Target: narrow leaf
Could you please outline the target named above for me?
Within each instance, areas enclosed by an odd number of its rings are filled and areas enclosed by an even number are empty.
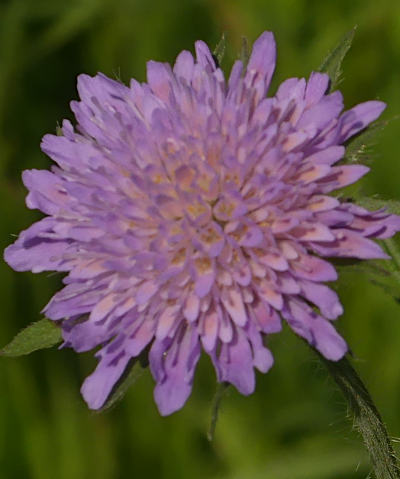
[[[106,403],[98,412],[102,412],[109,409],[117,403],[123,398],[130,387],[140,378],[144,371],[144,367],[142,365],[140,360],[135,358],[127,368],[123,376],[114,389],[110,395]]]
[[[243,65],[243,72],[245,72],[250,56],[250,52],[249,43],[247,37],[243,36],[242,39],[241,49],[240,51],[239,60],[241,60]]]
[[[226,46],[226,42],[225,33],[223,33],[221,38],[214,50],[213,53],[214,58],[217,60],[219,66],[221,64],[225,54]]]
[[[344,58],[351,46],[355,33],[357,27],[355,27],[344,35],[337,46],[330,52],[321,65],[318,70],[323,73],[327,73],[331,79],[331,83],[330,90],[334,90],[340,82],[341,70],[341,65]]]
[[[7,357],[15,357],[28,354],[34,351],[51,347],[61,342],[62,338],[61,333],[61,328],[53,322],[45,318],[30,325],[17,334],[10,343],[0,350],[0,354]]]

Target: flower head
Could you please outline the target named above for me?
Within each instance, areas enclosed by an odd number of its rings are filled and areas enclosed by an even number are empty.
[[[328,194],[357,181],[369,170],[365,166],[340,164],[346,150],[343,144],[380,115],[385,104],[371,100],[342,113],[343,105],[341,92],[328,93],[329,79],[326,74],[312,73],[308,80],[292,78],[283,82],[273,97],[266,96],[275,65],[275,43],[272,33],[264,32],[255,43],[245,72],[241,61],[236,61],[227,82],[205,43],[196,41],[196,59],[187,50],[180,53],[174,66],[150,61],[147,65],[147,84],[132,80],[129,88],[100,74],[93,78],[82,74],[77,81],[81,101],[70,103],[77,120],[77,129],[64,120],[61,136],[45,135],[41,148],[57,163],[50,171],[26,170],[22,178],[28,190],[27,205],[48,215],[21,233],[17,241],[6,249],[5,259],[16,271],[63,271],[65,287],[53,297],[45,309],[46,317],[61,322],[64,344],[80,352],[99,347],[97,370],[83,382],[82,393],[90,408],[101,408],[131,359],[148,350],[149,366],[156,382],[155,399],[162,414],[168,414],[182,407],[190,393],[195,369],[202,350],[211,357],[219,381],[231,382],[243,395],[252,393],[255,386],[254,368],[266,373],[273,363],[272,355],[263,342],[264,336],[281,330],[281,319],[329,359],[339,360],[348,348],[331,323],[343,310],[336,293],[323,283],[338,279],[334,266],[323,257],[386,258],[384,252],[371,238],[387,238],[400,229],[400,218],[382,211],[372,212]]]

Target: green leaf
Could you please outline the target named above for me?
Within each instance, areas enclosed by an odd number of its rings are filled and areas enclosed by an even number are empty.
[[[371,125],[361,133],[352,139],[348,144],[346,148],[346,154],[344,160],[350,163],[354,163],[365,162],[368,158],[369,154],[369,150],[375,143],[375,141],[379,135],[380,132],[386,127],[389,122],[387,121],[377,121]]]
[[[130,387],[140,378],[144,371],[143,365],[140,359],[135,358],[131,362],[126,369],[121,379],[111,393],[104,405],[98,412],[102,412],[109,409],[117,403],[123,398]]]
[[[239,60],[241,60],[243,65],[243,73],[245,72],[250,56],[250,52],[249,43],[247,37],[243,36],[242,41],[241,48],[239,56]]]
[[[9,344],[4,347],[0,352],[1,355],[8,357],[14,357],[29,354],[34,351],[51,347],[61,342],[62,338],[61,333],[61,328],[52,321],[45,318],[30,325],[18,333]]]
[[[221,65],[223,59],[225,54],[226,46],[226,42],[225,33],[223,33],[221,38],[217,45],[216,46],[213,52],[213,54],[218,63],[218,65]]]
[[[355,27],[344,35],[337,46],[330,52],[321,65],[317,71],[328,74],[331,80],[330,91],[334,90],[340,82],[341,70],[341,65],[344,58],[351,46],[355,33],[357,27]]]
[[[390,213],[396,214],[400,215],[400,201],[392,200],[387,200],[381,199],[377,197],[366,197],[360,196],[362,197],[357,198],[357,204],[369,210],[377,210],[382,208],[386,208],[386,210]]]

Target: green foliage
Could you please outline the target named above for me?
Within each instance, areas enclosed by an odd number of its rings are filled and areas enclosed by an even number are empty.
[[[355,35],[356,27],[345,34],[342,38],[338,44],[328,55],[323,62],[319,68],[320,72],[328,74],[331,80],[330,91],[334,90],[340,82],[340,78],[342,73],[341,66],[344,59],[347,53],[351,46]]]
[[[250,48],[249,43],[247,37],[243,36],[242,35],[241,47],[239,55],[239,60],[241,60],[243,65],[243,71],[245,71],[245,69],[248,63],[250,56]]]
[[[384,129],[388,125],[388,121],[376,121],[365,130],[355,137],[351,139],[349,143],[346,148],[346,152],[344,160],[350,163],[365,163],[369,158],[369,151],[372,146],[376,145],[378,136]]]
[[[61,334],[61,329],[53,322],[44,318],[28,326],[17,334],[10,343],[0,350],[0,355],[8,357],[15,357],[25,355],[38,350],[48,348],[60,343],[62,339]]]
[[[222,62],[225,54],[226,46],[226,42],[225,33],[223,33],[221,38],[217,45],[216,46],[213,52],[213,54],[217,60],[217,61],[220,66]]]

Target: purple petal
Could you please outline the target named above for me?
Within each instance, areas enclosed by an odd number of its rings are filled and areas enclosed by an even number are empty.
[[[306,160],[314,163],[321,164],[331,165],[340,160],[344,156],[345,152],[345,148],[342,146],[332,146],[311,155]]]
[[[282,327],[281,321],[279,316],[275,310],[263,301],[258,301],[251,309],[251,311],[260,328],[263,332],[268,334],[272,333],[276,333],[281,331]]]
[[[67,271],[69,268],[64,259],[64,255],[70,246],[70,242],[62,240],[50,239],[45,235],[51,234],[54,220],[45,217],[44,219],[34,224],[26,230],[22,231],[15,243],[7,247],[4,253],[4,259],[15,271],[30,271],[37,273],[44,271]]]
[[[30,191],[26,199],[27,206],[32,209],[39,209],[43,212],[50,215],[57,214],[61,207],[66,207],[68,203],[68,198],[62,187],[63,183],[61,179],[51,172],[44,170],[25,170],[22,175],[23,183]]]
[[[147,64],[147,77],[148,83],[154,93],[161,99],[165,102],[169,101],[172,90],[171,82],[174,80],[170,66],[167,64],[153,61],[149,61]]]
[[[319,316],[310,308],[306,305],[297,301],[289,300],[288,305],[288,309],[285,309],[282,314],[288,322],[291,328],[300,336],[304,338],[313,346],[325,357],[330,360],[338,361],[345,355],[348,349],[346,344],[342,337],[337,332],[330,322]]]
[[[194,61],[193,57],[191,53],[187,51],[182,51],[178,56],[175,63],[174,68],[174,73],[177,78],[181,78],[185,80],[189,84],[191,83],[193,72],[194,65]]]
[[[343,108],[343,99],[342,94],[338,91],[335,92],[322,98],[320,101],[305,111],[300,118],[296,126],[299,128],[305,128],[311,125],[315,126],[321,130],[325,128],[333,119],[337,117]]]
[[[245,78],[245,83],[249,86],[253,86],[257,90],[259,100],[265,96],[270,84],[271,79],[275,69],[276,57],[276,46],[273,34],[270,32],[264,32],[254,43],[251,55],[247,67]]]
[[[251,322],[249,322],[246,328],[246,333],[250,341],[253,354],[253,365],[261,372],[265,373],[272,367],[273,363],[273,357],[270,351],[264,346],[262,338],[262,334],[257,330],[256,325]]]
[[[313,281],[335,281],[337,278],[337,274],[333,266],[329,263],[321,259],[314,256],[308,255],[301,255],[296,261],[292,261],[291,265],[293,273],[297,277]]]
[[[223,306],[224,304],[225,309],[235,323],[239,326],[244,326],[246,323],[248,318],[243,301],[243,299],[239,289],[230,288],[222,294],[221,299]]]
[[[203,274],[196,279],[195,286],[195,291],[196,293],[199,297],[200,298],[204,297],[208,295],[214,283],[215,279],[215,275],[214,271],[209,272],[211,273],[207,273]]]
[[[213,71],[217,68],[212,54],[209,48],[205,42],[201,41],[195,41],[195,48],[197,61],[203,68],[207,68],[211,71]]]
[[[302,295],[308,300],[316,305],[320,310],[322,315],[329,319],[335,319],[343,313],[343,308],[336,293],[327,286],[308,281],[303,280],[300,282],[302,289]]]
[[[178,410],[183,406],[190,394],[192,387],[193,376],[200,354],[200,345],[197,331],[193,328],[188,328],[184,334],[183,338],[180,338],[178,333],[168,350],[157,347],[157,342],[155,342],[152,348],[158,349],[158,354],[161,352],[163,359],[155,359],[153,354],[150,358],[150,364],[155,378],[160,378],[159,373],[154,374],[154,369],[158,368],[157,364],[163,363],[165,374],[162,378],[157,380],[157,384],[154,391],[154,397],[159,409],[161,415],[168,415]]]
[[[115,385],[124,371],[131,357],[124,353],[120,352],[114,356],[106,354],[102,355],[99,364],[95,370],[84,382],[81,388],[82,395],[90,408],[95,410],[99,409],[103,406]]]
[[[217,372],[218,382],[226,381],[234,385],[242,394],[247,395],[251,394],[254,390],[255,386],[255,376],[253,366],[252,352],[248,341],[243,331],[239,328],[235,328],[235,332],[231,343],[222,343],[219,356],[213,353],[212,359]]]
[[[219,317],[216,311],[212,309],[204,315],[203,320],[203,325],[201,333],[201,339],[203,346],[206,351],[210,353],[215,347],[216,342],[218,335]]]
[[[328,88],[330,80],[329,75],[322,73],[312,72],[308,81],[305,93],[305,97],[306,105],[310,106],[316,103],[323,97],[325,93]]]
[[[339,229],[335,231],[338,242],[337,248],[333,248],[332,255],[342,257],[353,257],[361,259],[388,259],[390,258],[377,243],[364,237],[357,233],[344,229]]]
[[[358,105],[344,113],[341,119],[341,128],[339,133],[340,137],[338,142],[342,143],[352,136],[356,134],[378,118],[386,107],[385,103],[378,101],[368,101]]]

